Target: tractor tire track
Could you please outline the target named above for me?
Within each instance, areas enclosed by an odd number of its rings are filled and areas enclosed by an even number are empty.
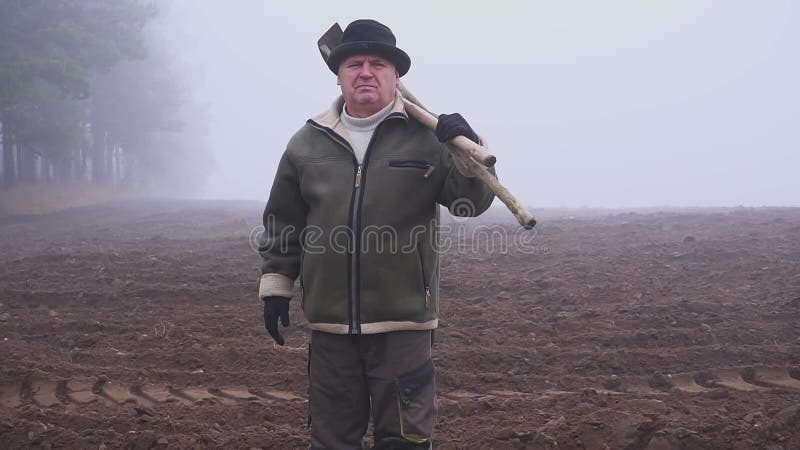
[[[208,404],[232,406],[245,402],[307,402],[303,395],[291,392],[241,386],[195,386],[179,387],[155,383],[128,384],[123,381],[108,380],[104,377],[79,377],[58,381],[35,378],[29,378],[9,383],[0,384],[0,408],[12,409],[31,404],[43,408],[53,408],[63,406],[76,407],[102,405],[109,407],[135,406],[147,408],[159,405],[171,405],[183,407],[196,407]],[[723,368],[694,372],[665,375],[668,384],[659,388],[645,387],[645,383],[610,389],[595,387],[587,387],[580,390],[547,390],[531,392],[492,389],[480,393],[461,390],[441,392],[441,396],[451,401],[462,402],[495,398],[518,399],[531,399],[582,394],[591,391],[598,394],[618,396],[667,395],[675,391],[691,394],[704,395],[723,389],[758,394],[777,390],[800,391],[800,369],[785,367],[747,367],[743,368]]]
[[[252,389],[239,386],[217,387],[200,386],[176,387],[163,384],[146,383],[142,384],[128,384],[122,381],[107,380],[103,377],[93,380],[87,377],[56,381],[38,378],[34,379],[24,379],[17,382],[0,384],[0,408],[13,409],[29,404],[44,408],[52,408],[62,406],[91,406],[100,404],[111,407],[133,406],[150,407],[157,405],[178,405],[186,407],[193,407],[205,404],[218,404],[231,406],[241,402],[271,402],[278,401],[301,402],[307,401],[301,396],[290,392],[274,390]]]

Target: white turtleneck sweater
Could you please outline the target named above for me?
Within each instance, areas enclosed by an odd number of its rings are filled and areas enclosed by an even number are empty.
[[[342,123],[349,135],[354,152],[359,164],[363,163],[364,156],[375,129],[390,113],[395,101],[392,101],[384,108],[372,115],[364,118],[358,118],[350,116],[347,112],[346,105],[344,105],[340,117]]]

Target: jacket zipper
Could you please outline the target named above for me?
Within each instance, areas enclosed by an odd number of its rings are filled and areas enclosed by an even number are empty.
[[[430,299],[431,295],[425,271],[424,261],[422,255],[420,244],[417,244],[417,252],[419,260],[420,271],[422,280],[422,284],[425,292],[425,303],[426,309],[430,309]]]
[[[396,117],[405,117],[399,113],[393,113],[388,116],[376,127],[369,142],[363,158],[363,163],[359,164],[352,147],[346,140],[342,138],[330,128],[324,127],[311,120],[306,122],[312,126],[323,131],[350,151],[354,165],[355,173],[353,190],[351,194],[350,213],[348,219],[348,227],[351,231],[352,252],[348,253],[349,282],[348,297],[348,334],[361,334],[360,311],[360,238],[361,231],[360,212],[363,205],[364,191],[363,187],[366,177],[366,172],[373,143],[378,132],[384,123],[389,119]]]
[[[361,185],[362,165],[363,164],[358,164],[356,173],[354,187],[358,189]]]
[[[358,198],[361,191],[361,185],[363,166],[356,161],[356,171],[353,192],[351,198],[351,208],[348,227],[351,235],[351,247],[353,252],[349,259],[350,264],[349,289],[350,297],[348,300],[349,311],[348,312],[348,334],[360,334],[360,328],[359,313],[360,305],[358,304],[360,300],[358,293],[359,281],[359,262],[358,253],[360,249],[358,245],[358,234],[354,228],[357,222],[360,209],[357,205]]]
[[[353,197],[354,201],[352,209],[350,221],[351,221],[350,228],[352,236],[352,242],[353,254],[351,264],[351,286],[352,300],[350,303],[352,320],[349,325],[349,334],[361,334],[360,305],[360,259],[361,219],[361,209],[363,205],[364,191],[364,185],[369,158],[377,134],[386,120],[383,121],[374,130],[366,150],[361,164],[354,158],[356,165],[356,172],[355,176]]]
[[[389,167],[406,168],[415,168],[424,169],[425,171],[422,178],[429,178],[435,170],[435,166],[424,161],[414,160],[394,160],[389,162]]]

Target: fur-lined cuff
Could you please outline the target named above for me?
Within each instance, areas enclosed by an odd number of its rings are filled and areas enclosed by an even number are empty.
[[[283,275],[275,273],[270,273],[268,274],[263,274],[260,279],[259,292],[259,298],[263,299],[270,296],[279,296],[291,299],[293,296],[293,289],[294,281]]]

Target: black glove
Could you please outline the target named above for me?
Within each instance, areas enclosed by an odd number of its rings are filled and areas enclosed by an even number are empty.
[[[275,341],[279,345],[283,346],[285,341],[278,329],[278,318],[280,317],[282,326],[289,327],[289,298],[276,296],[264,297],[264,321],[266,330]]]
[[[440,142],[446,142],[461,134],[474,142],[478,143],[479,139],[477,135],[464,118],[458,113],[454,113],[452,114],[441,114],[438,118],[438,122],[435,131],[437,138]]]

